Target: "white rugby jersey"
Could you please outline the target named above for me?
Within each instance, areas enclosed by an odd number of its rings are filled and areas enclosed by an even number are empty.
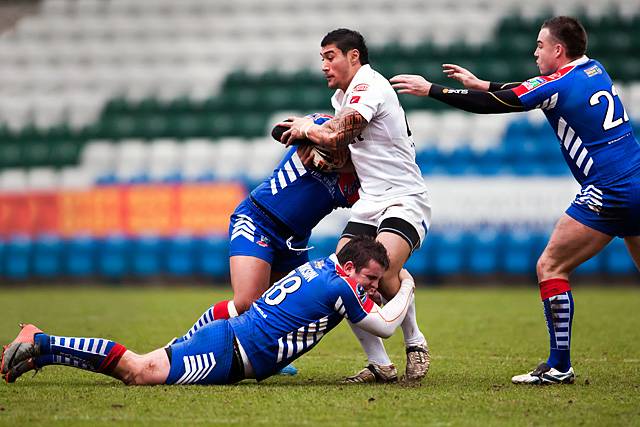
[[[412,139],[408,134],[408,127],[404,111],[399,102],[397,95],[386,78],[374,70],[368,64],[361,67],[352,80],[345,93],[339,88],[331,99],[336,115],[344,108],[351,108],[359,112],[369,123],[365,130],[357,137],[355,142],[349,145],[354,166],[361,183],[360,195],[362,199],[382,200],[394,197],[425,192],[426,188],[420,170],[415,161],[415,147]]]

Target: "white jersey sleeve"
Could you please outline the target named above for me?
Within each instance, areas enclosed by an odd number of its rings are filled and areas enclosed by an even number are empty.
[[[410,280],[403,281],[399,290],[395,297],[390,300],[382,309],[375,304],[367,315],[359,321],[351,323],[364,330],[382,338],[387,338],[391,336],[404,319],[408,309],[414,298],[414,292],[415,284]]]

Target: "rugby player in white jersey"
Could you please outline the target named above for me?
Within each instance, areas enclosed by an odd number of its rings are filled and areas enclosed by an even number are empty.
[[[413,251],[421,245],[430,224],[431,210],[429,197],[420,171],[415,161],[415,149],[405,115],[397,96],[387,79],[371,68],[368,59],[368,52],[364,39],[358,32],[346,29],[338,29],[326,34],[321,43],[322,71],[327,79],[329,88],[337,89],[331,100],[335,112],[335,119],[321,126],[306,118],[293,117],[279,125],[290,127],[282,136],[281,142],[288,145],[297,139],[307,138],[316,144],[331,151],[348,145],[355,169],[361,183],[360,198],[352,208],[350,220],[343,232],[337,250],[343,247],[354,235],[374,235],[387,249],[391,263],[383,278],[379,291],[389,301],[400,289],[399,272]],[[368,355],[368,366],[354,376],[346,378],[346,382],[389,382],[397,380],[397,371],[386,352],[380,339],[354,326],[354,332]],[[406,380],[414,381],[422,379],[428,371],[430,360],[426,339],[417,325],[414,301],[402,325],[407,355]],[[307,164],[311,158],[302,158]]]

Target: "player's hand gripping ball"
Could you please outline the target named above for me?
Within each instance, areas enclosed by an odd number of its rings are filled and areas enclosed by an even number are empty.
[[[349,150],[347,146],[334,151],[316,145],[310,140],[306,138],[295,140],[295,145],[312,145],[311,152],[313,164],[316,169],[324,172],[328,172],[342,168],[349,159]],[[334,117],[319,113],[314,113],[306,116],[312,119],[316,125],[321,125]],[[282,134],[288,129],[283,126],[275,126],[272,131],[272,136],[275,140],[280,141]]]

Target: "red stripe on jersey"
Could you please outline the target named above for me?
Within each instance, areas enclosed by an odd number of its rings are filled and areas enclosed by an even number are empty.
[[[366,292],[362,286],[358,284],[355,280],[349,277],[342,277],[347,283],[351,289],[359,303],[363,309],[366,313],[370,313],[373,307],[373,302],[371,298],[369,298]]]
[[[363,309],[366,313],[370,313],[373,307],[374,303],[372,299],[368,297],[366,292],[363,287],[356,282],[355,279],[350,278],[340,265],[335,264],[336,271],[340,277],[344,279],[349,286]],[[357,291],[359,286],[362,290],[362,292]]]
[[[527,80],[518,86],[511,90],[519,97],[536,89],[541,87],[550,82],[560,79],[576,67],[573,65],[561,69],[554,73],[550,75],[546,76],[538,76]]]
[[[354,173],[340,173],[339,176],[338,182],[340,190],[347,200],[347,202],[351,207],[357,201],[359,200],[359,192],[358,190],[360,187],[359,181]]]

